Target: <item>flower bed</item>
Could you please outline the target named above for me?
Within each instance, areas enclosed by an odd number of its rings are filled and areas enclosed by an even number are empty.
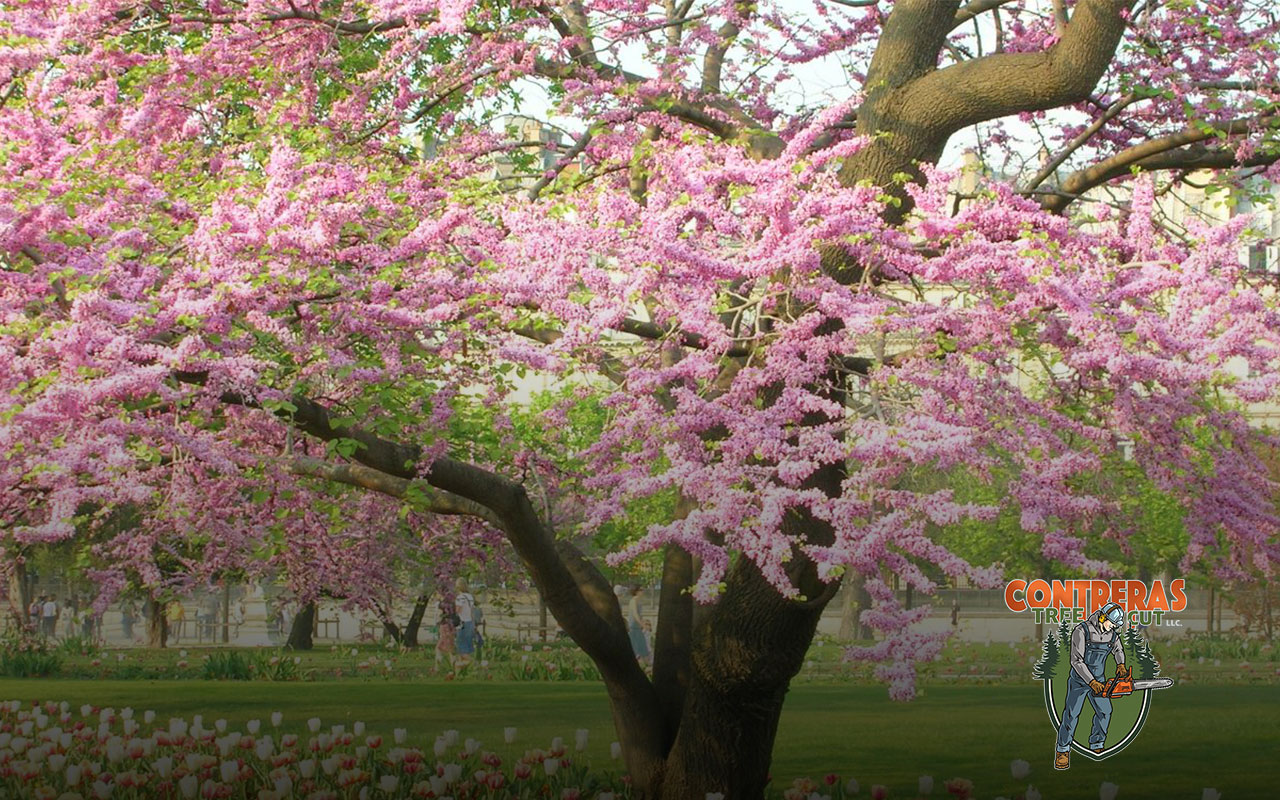
[[[250,720],[240,732],[218,718],[207,728],[204,717],[158,719],[154,712],[84,706],[73,710],[68,703],[0,701],[0,797],[15,800],[287,800],[391,800],[395,798],[450,798],[454,800],[615,800],[632,797],[627,776],[621,772],[621,746],[612,742],[610,769],[596,769],[585,758],[589,732],[579,728],[569,740],[555,738],[546,748],[521,749],[517,728],[504,728],[501,745],[489,747],[454,730],[442,731],[429,746],[418,746],[402,728],[386,736],[365,729],[363,722],[325,727],[319,718],[307,719],[301,733],[290,732],[280,711],[265,720]],[[778,800],[884,800],[892,795],[883,784],[865,785],[831,772],[819,780],[800,778],[767,793]],[[922,775],[914,793],[897,793],[892,796],[974,800],[974,783],[961,777],[939,782]],[[1026,761],[1014,760],[1009,770],[1015,785],[1024,785],[1032,770]],[[1040,792],[1030,785],[997,800],[1043,800]],[[1119,787],[1103,782],[1098,793],[1103,800],[1115,797]],[[1218,800],[1216,789],[1204,789],[1203,798]],[[723,795],[710,792],[705,800],[725,800]]]

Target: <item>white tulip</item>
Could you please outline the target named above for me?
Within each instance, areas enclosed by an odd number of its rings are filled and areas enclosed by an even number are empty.
[[[184,798],[191,800],[196,797],[198,786],[198,780],[196,775],[188,775],[179,780],[179,788]]]
[[[250,735],[256,736],[260,732],[261,722],[255,719],[247,722],[246,728]]]
[[[1214,788],[1204,788],[1202,792],[1202,800],[1220,800],[1221,794]]]
[[[451,747],[457,746],[460,740],[460,736],[458,730],[446,730],[443,734],[447,744]]]
[[[152,762],[152,768],[156,774],[162,778],[167,780],[172,773],[173,762],[171,757],[162,757]]]
[[[150,725],[154,722],[156,715],[153,710],[148,710],[144,712],[143,718],[144,724]]]
[[[517,727],[504,727],[504,742],[509,745],[515,742],[517,735]]]
[[[848,795],[853,795],[858,793],[859,789],[859,784],[857,780],[851,777],[845,784],[845,793]]]
[[[398,777],[391,775],[385,775],[380,777],[379,787],[383,792],[389,794],[395,792],[398,785]]]
[[[575,750],[579,752],[584,751],[587,747],[589,733],[588,729],[577,729],[575,732]]]
[[[362,736],[365,730],[365,725],[362,721],[358,721],[353,724],[353,735],[357,737]]]
[[[311,718],[307,720],[307,725],[310,732],[314,733],[318,732],[320,728],[321,722],[319,718]]]
[[[448,751],[448,747],[444,737],[437,737],[434,743],[433,751],[437,758],[443,758]]]
[[[559,750],[564,747],[563,738],[561,737],[553,737],[551,744],[551,750]]]
[[[1100,800],[1114,800],[1118,792],[1118,785],[1108,782],[1104,782],[1100,784],[1099,795]]]
[[[553,776],[559,767],[559,760],[554,758],[549,758],[544,760],[543,764],[545,772],[548,777]]]
[[[301,776],[305,779],[309,779],[313,777],[315,773],[316,764],[315,759],[308,759],[299,762],[299,769]]]
[[[94,795],[98,800],[107,800],[110,796],[114,787],[113,785],[100,781],[95,781],[92,787]]]
[[[621,758],[622,754],[622,748],[620,742],[611,742],[610,749],[611,759],[617,760]]]
[[[271,714],[271,723],[273,727],[279,727],[283,719],[283,716],[282,712],[276,711]]]
[[[321,767],[326,775],[333,775],[336,771],[339,764],[337,757],[330,757],[321,761]]]
[[[220,765],[220,774],[221,780],[225,783],[230,783],[235,779],[239,772],[239,766],[237,762],[233,761],[223,761]]]
[[[927,775],[918,777],[918,792],[921,794],[928,794],[932,793],[934,786],[934,781],[932,777]]]
[[[469,753],[474,753],[478,751],[481,744],[478,740],[472,738],[468,738],[465,740],[464,747],[465,751]]]
[[[66,760],[66,755],[54,753],[50,755],[47,760],[49,769],[53,772],[61,772],[65,766]]]
[[[66,766],[65,775],[65,781],[68,786],[72,786],[77,785],[80,781],[82,769],[79,765]]]
[[[403,728],[397,728],[393,730],[393,739],[396,744],[403,744],[407,736],[407,730]],[[456,744],[456,739],[454,743]]]
[[[452,784],[456,782],[461,778],[462,772],[462,766],[455,763],[444,765],[443,776],[447,784]]]
[[[1026,760],[1016,759],[1011,762],[1010,768],[1012,777],[1016,780],[1020,781],[1029,776],[1031,769],[1030,765]]]
[[[1025,800],[1042,800],[1042,796],[1040,792],[1032,786],[1029,786],[1025,794]]]

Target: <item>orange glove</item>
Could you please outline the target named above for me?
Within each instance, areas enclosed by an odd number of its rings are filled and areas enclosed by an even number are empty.
[[[1096,696],[1104,693],[1106,687],[1103,683],[1097,680],[1091,680],[1089,686]]]

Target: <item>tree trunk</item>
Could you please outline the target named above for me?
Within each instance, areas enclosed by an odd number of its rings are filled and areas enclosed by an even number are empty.
[[[1215,601],[1214,586],[1210,584],[1209,589],[1207,609],[1207,625],[1206,630],[1208,634],[1213,634],[1214,630],[1214,607]]]
[[[844,642],[871,639],[872,635],[870,629],[861,622],[861,612],[870,607],[871,599],[864,588],[865,578],[850,571],[845,578],[842,595],[843,604],[838,638]]]
[[[732,568],[724,593],[711,617],[696,631],[690,665],[692,674],[676,736],[666,763],[659,796],[665,799],[702,798],[719,791],[729,798],[758,798],[763,796],[783,702],[791,680],[801,668],[823,610],[837,589],[816,593],[816,600],[798,601],[784,598],[764,579],[754,564],[743,558]]]
[[[163,603],[153,598],[148,598],[146,602],[147,616],[147,628],[148,648],[166,648],[168,635],[167,610],[167,603]]]
[[[429,604],[431,594],[423,593],[417,599],[409,619],[404,629],[402,638],[400,643],[404,646],[410,648],[415,648],[419,646],[418,638],[423,620]]]
[[[317,610],[315,602],[310,602],[301,608],[292,621],[288,639],[285,645],[287,649],[296,650],[313,650],[313,635]]]
[[[19,558],[15,557],[12,569],[9,574],[8,583],[8,600],[12,617],[15,625],[20,629],[26,626],[29,622],[27,611],[31,601],[29,596],[28,585],[24,562]]]

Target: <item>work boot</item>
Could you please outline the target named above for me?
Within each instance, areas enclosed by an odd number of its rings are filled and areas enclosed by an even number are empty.
[[[1054,762],[1054,768],[1058,770],[1064,770],[1069,768],[1070,762],[1069,751],[1064,751],[1062,752],[1056,752]]]

